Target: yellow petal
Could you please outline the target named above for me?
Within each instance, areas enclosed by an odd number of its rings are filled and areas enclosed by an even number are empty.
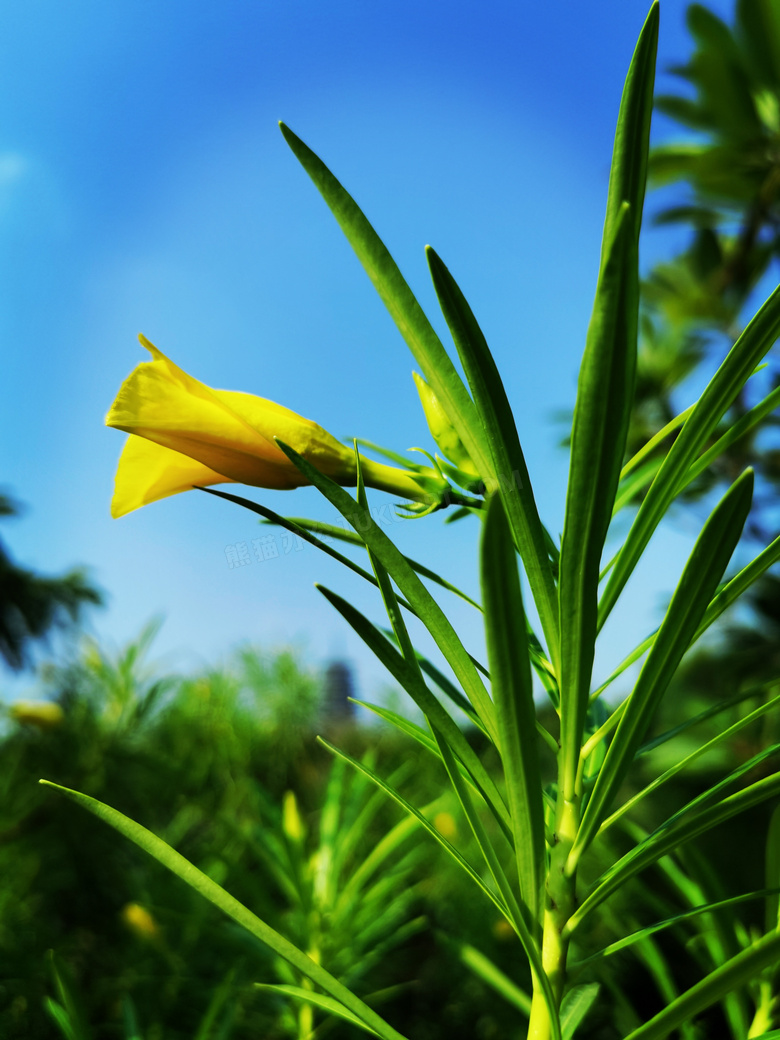
[[[349,471],[352,453],[316,424],[275,403],[249,394],[213,390],[184,372],[142,336],[141,343],[152,353],[153,361],[139,364],[124,382],[106,419],[107,425],[124,430],[185,455],[232,481],[278,489],[289,489],[306,484],[305,480],[272,439],[278,436],[329,474],[338,476]]]
[[[218,483],[232,482],[229,478],[180,453],[138,436],[130,435],[127,440],[120,458],[115,481],[115,488],[111,506],[111,515],[116,518],[147,504],[196,486],[207,486]]]
[[[216,396],[226,404],[254,429],[272,440],[276,437],[291,447],[327,475],[337,477],[355,472],[353,451],[341,443],[321,426],[274,402],[248,393],[231,391],[215,390]],[[284,454],[278,449],[285,460],[291,465]]]

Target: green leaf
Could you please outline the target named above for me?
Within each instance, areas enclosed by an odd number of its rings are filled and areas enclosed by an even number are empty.
[[[317,156],[286,126],[280,122],[280,127],[287,143],[318,189],[337,221],[422,370],[424,376],[456,430],[480,474],[489,473],[489,462],[473,403],[460,377],[415,297],[388,251],[354,200]]]
[[[728,429],[704,454],[699,457],[689,470],[681,486],[680,491],[688,486],[731,446],[736,443],[759,424],[766,417],[776,410],[780,404],[780,387],[776,387],[758,404],[741,416],[739,420],[730,425]]]
[[[765,856],[765,882],[768,889],[780,884],[780,806],[776,806],[772,813],[767,832]],[[777,894],[773,894],[766,902],[765,913],[765,932],[777,930],[780,925],[780,901]]]
[[[331,537],[352,545],[365,549],[365,544],[362,538],[356,533],[337,526],[318,521],[295,517],[280,517],[274,513],[275,519],[269,518],[268,522],[277,524],[281,522],[280,526],[294,525],[293,529],[298,533],[302,530],[327,537]],[[406,556],[409,564],[416,573],[424,577],[457,596],[472,606],[481,611],[481,605],[463,591],[424,565]]]
[[[537,923],[532,920],[530,928],[526,920],[526,913],[518,904],[509,882],[479,816],[475,811],[468,791],[460,776],[454,757],[443,741],[438,740],[440,751],[457,796],[479,848],[508,910],[509,916],[529,961],[533,975],[539,982],[547,1007],[554,1037],[559,1040],[558,1018],[555,999],[550,981],[544,970],[541,954],[541,934]],[[516,844],[520,836],[516,831],[515,836]]]
[[[705,914],[733,907],[750,901],[776,894],[780,888],[760,890],[698,906],[651,925],[646,926],[630,934],[571,966],[573,972],[627,948],[658,932]]]
[[[487,475],[481,472],[490,490],[499,488],[516,545],[524,565],[552,661],[557,663],[559,638],[555,586],[544,531],[540,521],[513,415],[499,373],[478,323],[455,280],[434,250],[428,247],[426,251],[434,287],[470,384],[489,450],[492,468]]]
[[[542,786],[537,743],[537,722],[526,633],[526,624],[515,552],[501,497],[494,493],[490,497],[485,518],[481,548],[481,579],[485,612],[485,631],[501,759],[506,779],[521,896],[529,911],[533,922],[540,923],[544,880],[545,846]]]
[[[646,1023],[630,1033],[626,1040],[663,1040],[682,1023],[690,1020],[702,1011],[721,1000],[724,995],[750,982],[765,968],[776,965],[780,952],[780,934],[770,933],[747,949],[739,953],[715,969],[701,981],[687,990]]]
[[[380,1035],[338,1001],[325,995],[296,986],[280,984],[266,984],[256,983],[254,987],[258,990],[283,994],[318,1008],[332,1015],[360,1028],[374,1036]]]
[[[143,1040],[134,1005],[129,995],[125,994],[122,1001],[122,1016],[124,1032],[124,1040]],[[200,1028],[194,1040],[205,1040]]]
[[[780,287],[773,293],[750,322],[708,384],[674,442],[638,511],[628,535],[616,560],[599,606],[599,628],[604,624],[660,521],[679,492],[686,475],[719,422],[759,363],[772,346],[780,333]]]
[[[441,650],[483,723],[492,740],[496,742],[496,730],[492,704],[475,666],[448,619],[401,552],[373,520],[369,511],[356,502],[344,489],[323,474],[290,447],[277,439],[276,443],[313,485],[318,488],[359,534],[396,583]]]
[[[429,733],[412,721],[385,708],[354,698],[350,698],[351,702],[370,711],[397,728],[401,732],[415,740],[428,751],[440,759],[440,755],[436,743]]]
[[[109,806],[81,793],[41,779],[40,783],[57,790],[117,830],[203,896],[303,974],[341,1003],[385,1040],[405,1040],[402,1036],[363,1002],[318,964],[259,918],[201,871],[153,833]]]
[[[627,436],[635,381],[639,291],[638,272],[638,245],[644,199],[658,32],[659,10],[657,1],[651,8],[636,47],[625,82],[616,131],[603,236],[600,274],[579,377],[572,432],[572,445],[559,573],[562,797],[573,802],[581,739],[584,730],[597,627],[597,599],[601,556],[614,505]]]
[[[723,21],[702,5],[695,3],[688,8],[687,17],[688,25],[698,44],[698,48],[690,62],[691,77],[698,88],[703,107],[713,115],[715,123],[713,128],[717,134],[735,138],[740,144],[754,141],[762,129],[756,110],[751,88],[751,82],[735,37]]]
[[[44,1007],[50,1017],[58,1027],[66,1040],[83,1040],[74,1030],[67,1013],[63,1007],[55,1001],[47,996],[44,1001]]]
[[[51,949],[47,955],[52,976],[57,994],[61,1002],[61,1006],[53,1002],[50,1011],[58,1024],[69,1040],[91,1040],[92,1032],[88,1026],[83,1006],[66,966]],[[56,1008],[59,1008],[62,1014],[57,1013]]]
[[[777,88],[780,83],[780,13],[774,0],[737,0],[737,20],[742,29],[744,43],[748,56],[749,66],[756,77],[764,86]]]
[[[460,691],[431,661],[418,652],[417,657],[421,669],[439,688],[450,700],[454,705],[466,714],[472,724],[483,732],[485,732],[484,726],[469,703]]]
[[[750,508],[753,485],[753,470],[746,470],[724,496],[705,524],[696,542],[647,659],[623,713],[586,808],[570,859],[575,864],[596,833],[630,767],[664,693],[682,657],[695,635],[706,608],[737,544]]]
[[[527,1018],[530,1014],[531,1006],[531,997],[519,987],[485,955],[470,944],[452,939],[443,933],[437,938],[455,952],[464,965],[517,1009]]]
[[[780,773],[775,773],[724,799],[713,805],[694,813],[687,812],[672,825],[665,824],[652,833],[646,840],[626,854],[604,873],[592,886],[586,897],[570,919],[567,928],[569,934],[573,933],[586,916],[631,878],[673,850],[738,814],[780,793]]]
[[[613,511],[632,400],[636,350],[635,315],[636,297],[631,284],[637,277],[631,269],[633,247],[628,207],[624,207],[608,249],[600,277],[579,378],[572,432],[571,455],[563,537],[561,547],[559,590],[561,645],[561,733],[563,796],[568,801],[574,801],[577,767],[585,722],[596,638],[599,571],[604,542]]]
[[[656,0],[651,7],[637,43],[625,82],[616,129],[603,238],[602,269],[607,261],[607,244],[614,238],[621,208],[626,201],[630,207],[630,219],[634,226],[630,238],[638,244],[644,201],[657,47],[659,20],[659,4]]]
[[[335,526],[316,522],[308,522],[308,527],[301,524],[295,519],[283,517],[261,504],[236,495],[211,488],[202,487],[196,489],[241,506],[262,517],[269,523],[282,527],[337,561],[378,588],[377,580],[372,574],[315,536],[312,532],[316,531],[328,537],[337,537],[348,534]],[[354,543],[348,536],[341,539],[365,547],[362,540],[356,534]],[[404,604],[410,609],[409,604]]]
[[[420,817],[425,818],[419,813],[419,817],[412,815],[406,816],[389,831],[382,838],[356,867],[339,893],[333,909],[334,917],[354,915],[356,908],[366,900],[366,887],[374,875],[417,829]],[[347,755],[339,755],[338,761],[343,760],[353,765],[358,771],[357,775],[365,777],[375,782],[375,774],[364,764],[357,763]],[[438,799],[425,808],[429,812],[441,801]],[[381,789],[386,793],[391,790],[396,790],[388,783]],[[318,738],[324,744],[323,738]]]
[[[709,604],[691,644],[695,643],[720,616],[780,558],[780,535],[748,564],[721,587]],[[600,696],[626,669],[643,655],[653,644],[657,635],[657,631],[640,643],[620,664],[591,696],[591,701]],[[604,735],[614,727],[609,726]],[[741,699],[746,695],[740,694]]]
[[[463,763],[505,832],[511,836],[511,824],[508,811],[494,783],[461,731],[428,688],[419,673],[370,621],[345,600],[323,586],[317,586],[324,596],[339,612],[415,702],[431,725],[436,728]]]
[[[575,1037],[578,1026],[582,1023],[598,997],[601,988],[599,983],[590,983],[576,986],[567,992],[562,1002],[560,1015],[562,1040],[571,1040]]]
[[[780,694],[745,716],[707,742],[698,746],[693,752],[678,761],[653,781],[639,791],[603,822],[599,830],[600,834],[615,823],[623,814],[633,808],[640,801],[656,790],[701,757],[721,744],[728,741],[742,729],[755,721],[780,702]]]
[[[471,879],[481,891],[509,922],[514,928],[514,923],[507,908],[499,898],[488,888],[479,875],[464,858],[421,812],[412,806],[399,792],[366,766],[332,745],[322,737],[318,737],[318,741],[335,755],[349,762],[353,767],[366,776],[398,804],[423,827]]]
[[[651,751],[698,724],[726,710],[751,698],[762,695],[780,682],[780,676],[766,682],[742,691],[736,695],[712,706],[642,744],[637,753],[637,757]]]

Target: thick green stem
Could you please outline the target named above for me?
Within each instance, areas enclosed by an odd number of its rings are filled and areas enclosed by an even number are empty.
[[[576,907],[576,873],[566,875],[566,865],[579,825],[579,799],[568,801],[561,794],[558,807],[555,836],[546,883],[542,955],[543,968],[553,990],[556,1009],[560,1008],[565,986],[569,939],[565,934],[565,927]],[[549,1010],[540,986],[535,983],[527,1040],[550,1040],[554,1036]]]

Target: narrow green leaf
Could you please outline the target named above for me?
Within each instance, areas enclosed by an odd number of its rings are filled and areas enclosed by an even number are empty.
[[[375,1037],[380,1035],[338,1001],[325,995],[296,986],[280,984],[268,984],[256,983],[254,988],[260,991],[273,992],[289,996],[299,1001],[309,1004],[362,1029]]]
[[[88,796],[42,779],[40,783],[57,790],[108,824],[158,861],[302,973],[341,1003],[385,1040],[405,1040],[401,1035],[322,967],[255,915],[201,871],[153,833],[114,809]]]
[[[457,765],[451,752],[443,741],[438,739],[439,748],[457,796],[479,848],[502,897],[512,923],[531,967],[533,977],[541,987],[548,1009],[555,1040],[560,1040],[556,1003],[551,984],[544,970],[541,954],[541,930],[536,922],[530,919],[530,928],[526,918],[527,914],[519,905],[506,875],[490,840],[474,807],[467,789],[457,769]],[[515,842],[520,838],[516,831]]]
[[[694,406],[690,406],[677,415],[670,421],[641,447],[624,466],[620,475],[621,482],[627,479],[641,464],[645,462],[655,449],[669,436],[683,425],[692,411]]]
[[[484,478],[490,490],[499,488],[516,546],[523,562],[541,622],[551,660],[557,663],[559,638],[555,586],[544,531],[540,521],[513,414],[499,373],[478,323],[455,280],[434,250],[428,247],[426,251],[434,287],[469,381],[490,452],[492,468]]]
[[[362,538],[356,533],[334,525],[299,517],[279,517],[275,514],[278,518],[274,519],[269,518],[267,522],[277,524],[283,521],[279,526],[293,525],[296,532],[303,530],[326,537],[330,537],[361,548],[366,547]],[[481,611],[481,605],[466,593],[423,564],[410,558],[406,557],[409,564],[416,573],[422,577],[426,578],[460,598],[475,608]]]
[[[640,507],[627,537],[613,567],[599,606],[599,628],[603,625],[666,511],[679,492],[686,475],[719,422],[759,363],[780,335],[780,286],[773,293],[750,322],[708,384],[674,442]]]
[[[83,1040],[74,1030],[67,1013],[64,1008],[50,997],[46,997],[44,1001],[44,1007],[50,1017],[57,1026],[66,1040]]]
[[[626,1040],[663,1040],[681,1024],[690,1020],[708,1007],[720,1001],[725,994],[748,983],[765,968],[776,965],[780,952],[780,934],[774,932],[767,935],[714,970],[704,979],[687,990],[646,1023],[630,1033]]]
[[[401,732],[410,737],[435,756],[441,758],[436,743],[430,734],[410,720],[388,709],[354,698],[350,698],[351,702],[372,712],[395,727]]]
[[[415,297],[388,251],[354,200],[317,156],[286,126],[280,122],[280,127],[287,143],[317,188],[336,219],[423,372],[424,376],[456,429],[479,473],[489,473],[489,461],[473,403],[460,377]]]
[[[632,287],[637,275],[632,269],[634,244],[630,238],[633,222],[626,205],[615,223],[615,236],[608,244],[599,282],[579,377],[572,432],[571,454],[559,574],[559,592],[561,647],[561,733],[563,798],[574,801],[577,768],[585,723],[596,638],[600,562],[615,498],[631,407],[636,356],[635,321],[636,295]]]
[[[743,415],[737,421],[730,425],[727,431],[702,455],[696,460],[687,473],[681,486],[680,491],[687,487],[730,447],[752,430],[767,416],[776,410],[780,404],[780,387],[776,387],[760,402]]]
[[[696,634],[694,641],[700,637],[723,613],[727,609],[780,558],[780,536],[778,536],[747,565],[740,570],[713,598],[705,613],[700,627]]]
[[[718,590],[708,606],[691,644],[692,646],[722,614],[776,562],[780,559],[780,535],[744,567]],[[644,639],[620,664],[591,696],[591,701],[598,697],[632,664],[637,660],[652,646],[657,635],[657,631]]]
[[[750,508],[753,484],[753,470],[747,470],[726,493],[705,524],[695,544],[650,652],[626,706],[586,808],[570,859],[573,865],[595,835],[628,771],[664,693],[683,655],[690,645],[709,602],[738,541]]]
[[[606,264],[606,245],[614,236],[621,208],[626,201],[631,208],[631,220],[634,226],[630,238],[638,244],[646,185],[650,126],[653,104],[653,95],[659,22],[659,4],[656,0],[651,7],[639,37],[625,81],[617,124],[614,144],[603,238],[602,267]]]
[[[124,1033],[124,1040],[143,1040],[134,1005],[129,995],[125,994],[122,1001],[122,1014]],[[205,1040],[201,1026],[194,1040]]]
[[[366,886],[374,876],[398,850],[416,830],[420,819],[411,815],[403,818],[380,840],[354,870],[338,895],[333,912],[334,916],[354,914],[356,906],[364,901]],[[357,775],[374,780],[375,774],[364,764],[355,765],[355,761],[345,755],[340,755],[339,760],[343,760],[353,765],[358,771]],[[426,811],[432,811],[442,800],[438,799],[426,807]],[[395,789],[388,783],[382,789],[385,793]]]
[[[637,469],[632,471],[627,477],[621,479],[612,510],[613,518],[623,509],[633,502],[638,493],[651,484],[661,466],[663,460],[659,458],[651,458]],[[600,582],[604,579],[611,569],[617,558],[617,554],[600,573]]]
[[[470,773],[486,802],[507,834],[511,835],[511,823],[508,811],[494,783],[457,725],[430,691],[422,679],[418,670],[411,666],[378,629],[348,602],[323,586],[317,586],[324,596],[339,612],[415,702],[431,725],[439,731]]]
[[[780,884],[780,806],[776,806],[772,813],[767,831],[765,858],[765,882],[768,889]],[[766,900],[765,913],[765,931],[769,932],[780,928],[780,901],[776,893]]]
[[[694,762],[720,745],[727,742],[741,730],[764,715],[773,707],[780,704],[780,694],[745,716],[710,740],[698,746],[693,752],[679,760],[653,781],[644,787],[624,803],[603,822],[599,830],[599,835],[615,823],[624,813],[635,807],[638,802],[654,792],[664,784],[686,769]]]
[[[418,653],[417,657],[421,669],[439,688],[457,708],[465,713],[472,724],[484,733],[486,732],[484,726],[470,704],[460,691],[429,659]]]
[[[48,954],[50,969],[58,997],[61,1001],[64,1018],[57,1018],[61,1028],[63,1021],[67,1021],[70,1040],[91,1040],[92,1036],[81,1001],[66,967],[54,951],[50,950]]]
[[[578,1026],[582,1023],[598,997],[601,988],[599,983],[588,983],[576,986],[567,992],[562,1002],[560,1015],[562,1040],[574,1040]]]
[[[572,431],[571,455],[559,573],[561,764],[562,798],[574,802],[581,741],[585,725],[597,627],[597,601],[601,556],[616,497],[627,436],[635,379],[639,289],[638,278],[638,244],[643,210],[658,33],[659,10],[657,1],[651,8],[636,47],[624,85],[614,143],[598,285],[580,373]]]
[[[517,1009],[527,1018],[530,1014],[531,1006],[531,997],[519,987],[485,955],[470,944],[453,940],[449,936],[441,935],[441,940],[455,951],[464,965]]]
[[[277,439],[276,443],[307,478],[334,506],[360,535],[393,579],[431,635],[451,667],[466,694],[481,718],[492,740],[497,743],[496,730],[492,703],[473,662],[446,616],[399,550],[374,521],[368,510],[362,507],[341,487],[323,474],[291,448]]]
[[[780,772],[763,779],[707,808],[695,813],[687,813],[673,825],[665,825],[653,832],[646,840],[626,854],[611,867],[591,886],[591,890],[572,916],[567,926],[568,933],[574,932],[584,918],[632,877],[660,859],[668,853],[734,816],[780,793]]]
[[[743,903],[773,895],[780,891],[780,888],[760,890],[698,906],[635,931],[571,966],[571,970],[575,972],[586,966],[630,947],[648,936],[708,913],[730,908]]]
[[[637,757],[646,754],[703,721],[713,717],[726,710],[749,699],[762,695],[780,683],[780,676],[759,685],[742,691],[735,696],[719,702],[677,725],[642,744],[637,753]]]
[[[399,792],[366,766],[332,745],[322,737],[318,737],[318,741],[335,755],[344,759],[356,769],[364,774],[418,822],[467,874],[480,890],[500,912],[505,919],[514,927],[514,923],[508,910],[501,900],[488,888],[479,875],[464,858],[421,812],[412,806]]]
[[[526,633],[526,625],[514,545],[500,496],[494,493],[490,497],[485,518],[481,548],[481,580],[485,611],[485,629],[494,704],[513,832],[515,836],[515,851],[521,896],[537,926],[541,920],[545,851],[544,822],[541,778],[537,741],[537,722]]]
[[[325,536],[338,537],[335,532],[347,534],[337,527],[316,522],[310,522],[308,527],[299,524],[295,519],[285,518],[265,506],[248,499],[212,488],[196,488],[217,497],[241,506],[262,517],[269,523],[282,527],[337,561],[378,588],[375,577],[348,557],[342,554],[315,536],[312,532],[317,531]],[[346,538],[342,540],[365,547],[362,539],[355,535],[355,541]]]

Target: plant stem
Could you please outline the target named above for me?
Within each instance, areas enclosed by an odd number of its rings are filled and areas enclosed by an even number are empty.
[[[576,871],[566,874],[566,863],[576,836],[580,815],[579,796],[569,801],[563,795],[563,788],[559,786],[559,796],[554,837],[546,883],[542,954],[543,967],[552,987],[557,1011],[560,1007],[565,985],[569,938],[564,933],[566,924],[576,908]],[[528,1034],[528,1040],[551,1040],[553,1033],[549,1010],[540,987],[535,982]]]

